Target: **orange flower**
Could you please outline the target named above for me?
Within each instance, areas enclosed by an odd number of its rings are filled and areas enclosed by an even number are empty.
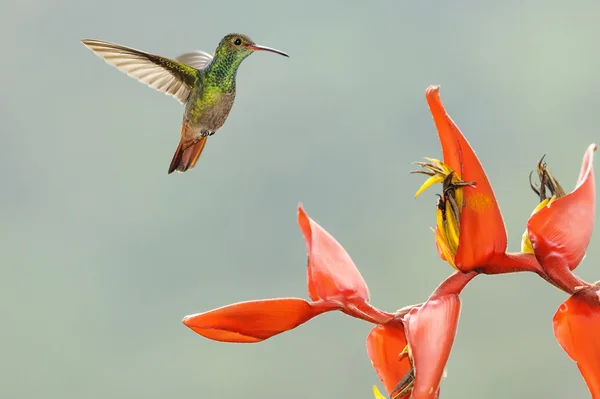
[[[183,323],[197,333],[209,339],[226,342],[255,343],[292,329],[325,312],[339,310],[351,316],[376,324],[367,339],[368,354],[386,389],[395,398],[436,399],[439,395],[439,386],[455,335],[460,307],[459,293],[477,273],[456,272],[442,283],[425,303],[404,308],[393,314],[384,312],[370,305],[367,285],[349,256],[340,244],[318,224],[307,216],[303,209],[299,207],[298,222],[307,244],[308,254],[308,290],[311,301],[298,298],[280,298],[237,303],[203,313],[185,317]],[[382,395],[375,389],[375,393],[378,398]]]
[[[583,260],[590,241],[594,223],[595,211],[595,186],[593,168],[593,156],[597,146],[593,144],[586,149],[576,187],[571,193],[567,194],[549,170],[543,159],[538,163],[537,172],[540,182],[539,186],[531,184],[532,188],[540,198],[540,203],[534,210],[527,224],[527,229],[523,235],[522,252],[534,254],[549,281],[566,292],[573,295],[561,305],[555,315],[553,324],[555,335],[560,345],[577,364],[594,399],[600,399],[600,310],[600,283],[590,285],[576,276],[572,272]]]
[[[506,232],[502,216],[490,184],[481,164],[470,145],[445,110],[439,97],[439,86],[430,86],[426,92],[426,98],[432,113],[442,147],[443,161],[427,158],[428,162],[417,163],[426,170],[419,172],[430,176],[417,192],[416,196],[420,195],[424,190],[436,183],[441,183],[443,188],[437,205],[435,234],[437,247],[441,257],[458,270],[465,272],[478,269],[494,256],[505,253],[507,242]]]
[[[576,362],[591,393],[593,399],[600,399],[600,283],[579,290],[560,306],[554,317],[553,323],[555,335],[560,345],[567,353],[572,360]]]
[[[374,327],[369,334],[367,340],[367,349],[369,357],[386,390],[392,399],[435,399],[439,397],[440,384],[456,333],[460,309],[459,293],[477,273],[455,273],[443,283],[438,288],[424,304],[405,308],[398,312],[395,318],[386,324]],[[383,398],[375,386],[374,392],[377,399]]]
[[[571,193],[567,194],[552,175],[543,160],[539,162],[537,170],[540,181],[540,186],[531,185],[533,189],[540,197],[540,203],[535,209],[527,224],[527,230],[523,236],[522,251],[526,253],[533,253],[544,271],[553,282],[568,293],[573,293],[578,286],[585,285],[571,273],[580,263],[583,259],[590,241],[594,224],[595,210],[595,186],[593,168],[593,155],[597,145],[593,144],[588,147],[584,156],[580,173],[576,187]]]
[[[262,341],[280,333],[290,330],[325,312],[339,310],[353,317],[375,323],[384,323],[394,316],[379,310],[369,304],[369,293],[367,285],[350,257],[340,244],[316,222],[309,218],[300,205],[298,212],[298,222],[307,244],[308,254],[308,291],[312,302],[299,298],[282,298],[250,301],[233,304],[206,312],[184,317],[183,323],[198,334],[213,340],[226,342],[253,343]]]
[[[426,92],[427,101],[432,113],[442,147],[443,161],[427,158],[428,162],[418,162],[425,170],[414,172],[426,174],[430,176],[417,192],[417,196],[435,183],[442,183],[442,193],[439,198],[436,211],[436,246],[441,257],[457,269],[463,272],[474,271],[487,274],[513,273],[527,271],[536,273],[549,282],[564,289],[560,283],[555,282],[541,266],[532,251],[524,251],[517,253],[506,253],[507,243],[506,229],[494,193],[483,168],[473,150],[459,129],[446,112],[439,96],[439,86],[430,86]]]

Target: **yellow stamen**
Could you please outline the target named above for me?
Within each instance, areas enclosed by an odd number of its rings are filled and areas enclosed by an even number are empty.
[[[429,162],[417,162],[415,163],[426,170],[412,172],[428,175],[429,177],[422,185],[414,196],[417,197],[424,191],[436,183],[441,183],[443,186],[442,194],[439,199],[436,214],[436,240],[442,254],[446,261],[456,268],[454,258],[458,250],[460,233],[460,217],[464,201],[463,187],[476,184],[473,182],[465,182],[461,180],[459,174],[450,167],[437,159],[425,158]]]
[[[426,174],[430,176],[422,185],[416,193],[414,198],[416,198],[423,192],[430,187],[437,183],[442,183],[447,176],[454,174],[453,179],[460,180],[457,174],[453,170],[453,169],[436,159],[424,157],[429,163],[420,162],[416,162],[416,164],[428,170],[429,171],[416,171],[412,173],[419,173]]]
[[[440,232],[433,230],[436,234],[436,240],[444,257],[445,260],[454,268],[458,270],[454,261],[455,253],[452,252],[446,243],[446,239],[442,237]]]
[[[374,385],[373,388],[373,392],[376,399],[386,399],[386,397],[381,394],[376,385]]]
[[[409,345],[407,344],[404,348],[399,354],[399,360],[401,360],[404,356],[408,355],[410,360],[411,358],[412,360],[412,354]]]
[[[555,201],[556,200],[556,196],[554,196],[548,199],[545,199],[539,203],[533,211],[530,216],[532,216],[536,213],[540,211],[544,206],[550,207],[551,203]]]
[[[526,229],[522,236],[521,248],[521,252],[525,253],[529,253],[533,254],[534,250]],[[531,214],[531,216],[538,212],[545,207],[550,207],[553,202],[558,198],[554,194],[551,198],[547,198],[540,202],[536,207]]]
[[[427,189],[435,184],[442,183],[446,177],[440,174],[435,174],[427,179],[418,190],[415,195],[415,199],[416,198],[423,192]]]
[[[454,255],[457,251],[459,243],[459,237],[460,231],[459,222],[456,220],[455,213],[451,208],[452,205],[449,199],[446,203],[446,209],[445,216],[446,214],[445,238],[448,246]]]
[[[527,230],[526,229],[522,236],[521,248],[521,252],[523,253],[527,253],[534,254],[534,250],[531,242],[529,238]]]

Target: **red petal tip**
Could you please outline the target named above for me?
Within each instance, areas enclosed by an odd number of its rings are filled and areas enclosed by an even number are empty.
[[[305,213],[305,211],[304,211],[302,202],[299,202],[297,208],[298,208],[298,212],[302,212]]]
[[[306,214],[300,207],[298,213],[298,223],[306,242],[308,253],[308,287],[309,295],[312,300],[318,300],[333,301],[345,304],[351,303],[355,305],[360,306],[369,299],[368,288],[356,266],[344,248],[323,228]]]
[[[427,89],[426,90],[426,95],[430,95],[431,94],[439,91],[440,87],[440,85],[429,85]]]

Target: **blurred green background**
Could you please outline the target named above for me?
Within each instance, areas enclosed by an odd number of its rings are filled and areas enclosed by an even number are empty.
[[[453,269],[438,258],[429,226],[434,224],[435,191],[412,198],[423,179],[408,173],[423,156],[440,157],[439,143],[424,96],[427,85],[441,84],[441,99],[479,155],[489,175],[506,220],[511,250],[518,250],[525,223],[536,202],[526,176],[545,152],[552,171],[568,190],[574,186],[586,145],[600,140],[597,123],[600,61],[598,46],[600,3],[596,1],[361,1],[136,1],[14,0],[0,6],[0,43],[3,51],[0,81],[1,278],[0,393],[1,398],[302,398],[372,398],[371,385],[380,383],[366,355],[365,341],[370,325],[339,314],[326,314],[297,329],[256,345],[223,344],[206,340],[181,325],[181,317],[237,301],[278,296],[306,296],[305,245],[295,220],[297,202],[344,245],[368,282],[374,304],[388,311],[424,300]],[[533,275],[479,276],[464,292],[459,330],[442,387],[442,398],[586,398],[590,396],[578,371],[553,338],[552,316],[566,296]],[[196,48],[212,52],[222,36],[233,31],[245,32],[258,42],[290,53],[290,60],[266,53],[252,55],[239,69],[237,101],[226,124],[210,141],[196,168],[187,174],[166,175],[178,139],[183,108],[173,99],[141,85],[100,60],[78,41],[94,37],[173,57]],[[600,278],[597,234],[578,273],[590,281]]]

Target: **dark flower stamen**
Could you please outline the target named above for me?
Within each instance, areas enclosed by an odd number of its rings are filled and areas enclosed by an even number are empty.
[[[456,176],[453,171],[445,176],[442,185],[442,196],[438,195],[438,199],[436,204],[438,208],[444,212],[444,220],[446,220],[445,213],[445,207],[446,201],[450,201],[451,210],[456,220],[459,221],[459,208],[456,199],[456,189],[468,186],[475,186],[477,182],[468,182],[460,180],[452,181]],[[429,176],[442,175],[446,172],[436,164],[425,162],[415,162],[413,163],[420,166],[427,170],[417,170],[409,172],[412,174],[423,174]]]
[[[536,170],[540,184],[538,185],[533,183],[532,180],[533,170],[529,175],[530,188],[538,195],[541,202],[554,196],[558,198],[562,197],[566,195],[565,191],[555,178],[547,167],[547,164],[544,160],[545,154],[538,163]],[[547,190],[551,194],[547,195]]]
[[[413,366],[403,377],[396,386],[390,395],[390,399],[396,399],[401,397],[409,393],[412,389],[414,385],[415,379],[414,367]]]

